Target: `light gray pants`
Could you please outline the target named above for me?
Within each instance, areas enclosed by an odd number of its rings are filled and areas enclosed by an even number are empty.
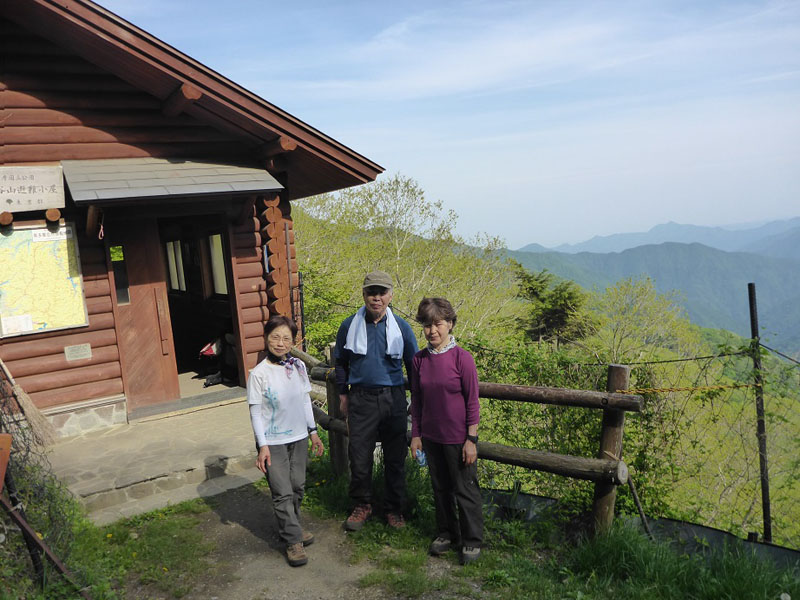
[[[271,465],[267,467],[266,475],[273,501],[273,507],[276,518],[281,539],[288,544],[294,544],[302,541],[302,531],[299,521],[300,508],[304,492],[308,454],[308,437],[295,442],[278,445],[270,445]]]

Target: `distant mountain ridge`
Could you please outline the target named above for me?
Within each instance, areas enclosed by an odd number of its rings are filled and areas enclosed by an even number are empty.
[[[673,222],[657,225],[646,232],[615,234],[607,236],[596,236],[586,241],[575,244],[563,244],[551,249],[547,249],[538,244],[528,244],[518,250],[522,252],[559,252],[573,254],[584,252],[604,253],[619,252],[640,246],[673,242],[690,244],[695,243],[731,252],[740,251],[752,252],[769,256],[789,258],[800,258],[800,217],[773,221],[755,227],[736,229],[679,224]]]
[[[744,252],[728,252],[698,243],[666,243],[651,244],[609,253],[578,253],[509,251],[509,255],[533,272],[547,269],[558,276],[572,280],[586,288],[602,290],[623,278],[646,275],[653,279],[657,290],[663,293],[675,290],[684,297],[683,305],[693,323],[708,327],[722,328],[749,337],[749,315],[746,283],[756,282],[760,323],[764,337],[790,352],[800,351],[800,259],[784,258]],[[784,253],[786,244],[797,244],[800,228],[784,229],[759,238],[764,253],[775,245]]]

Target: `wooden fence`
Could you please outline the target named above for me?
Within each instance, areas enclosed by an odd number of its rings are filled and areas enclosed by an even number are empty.
[[[509,446],[484,441],[478,442],[478,455],[480,459],[493,461],[595,482],[593,514],[596,531],[607,531],[613,522],[616,488],[628,482],[628,467],[621,459],[625,411],[642,412],[642,397],[618,392],[629,387],[630,367],[618,365],[608,365],[607,392],[513,385],[479,382],[479,393],[481,398],[598,409],[602,410],[602,427],[597,458],[578,457]],[[314,411],[317,422],[329,432],[329,450],[334,471],[338,474],[348,473],[347,443],[348,425],[339,412],[339,399],[333,368],[298,349],[291,352],[306,363],[311,380],[326,385],[328,413],[315,406]]]

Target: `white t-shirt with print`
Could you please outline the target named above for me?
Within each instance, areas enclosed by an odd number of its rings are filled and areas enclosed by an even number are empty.
[[[287,444],[307,437],[309,428],[315,427],[310,397],[311,385],[304,368],[293,366],[290,377],[285,366],[274,364],[265,359],[258,364],[251,372],[247,384],[247,393],[248,403],[251,407],[251,419],[258,446],[269,445]],[[259,406],[261,410],[255,410],[254,406]]]

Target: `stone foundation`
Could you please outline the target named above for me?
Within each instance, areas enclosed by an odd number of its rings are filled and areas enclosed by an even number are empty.
[[[111,397],[75,403],[67,405],[52,407],[41,411],[53,425],[59,438],[65,438],[83,434],[87,432],[127,423],[127,409],[124,394]]]

